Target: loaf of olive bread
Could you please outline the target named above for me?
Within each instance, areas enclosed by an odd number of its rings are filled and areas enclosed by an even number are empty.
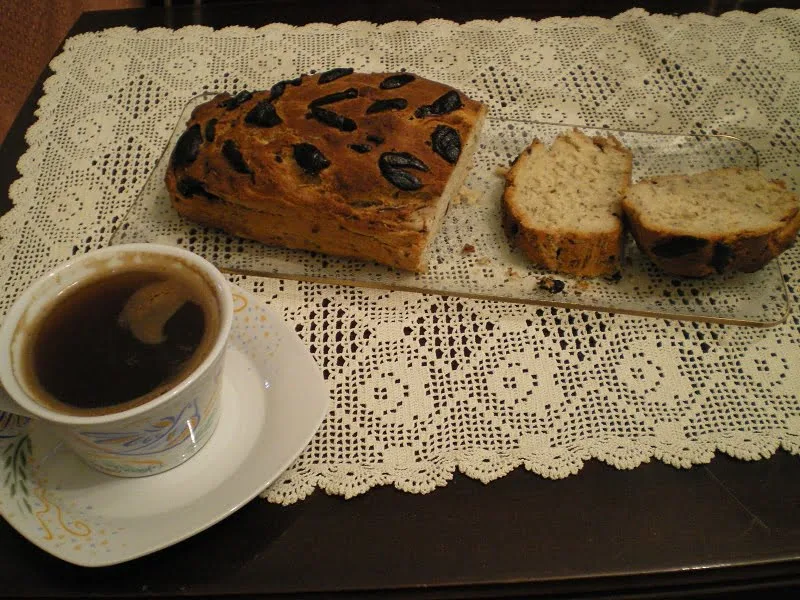
[[[465,179],[486,110],[484,106],[449,86],[408,73],[357,73],[347,67],[277,83],[270,90],[219,95],[195,109],[172,153],[166,175],[166,185],[174,208],[187,219],[220,228],[236,235],[273,245],[370,260],[406,270],[424,271],[429,244],[440,227],[448,207]]]

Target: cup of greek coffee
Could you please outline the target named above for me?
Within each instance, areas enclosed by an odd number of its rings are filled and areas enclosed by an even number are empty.
[[[173,468],[195,455],[211,437],[219,419],[219,400],[225,351],[233,319],[232,297],[227,281],[213,265],[189,251],[155,244],[131,244],[105,248],[74,259],[37,280],[14,303],[0,326],[0,409],[47,422],[86,463],[107,474],[128,477],[151,475]]]

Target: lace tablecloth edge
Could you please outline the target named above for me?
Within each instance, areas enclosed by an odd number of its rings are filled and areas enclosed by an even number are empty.
[[[788,8],[768,8],[756,13],[734,10],[715,16],[697,12],[678,15],[651,13],[641,8],[632,8],[612,17],[583,16],[573,17],[548,17],[538,20],[522,17],[509,17],[499,20],[475,19],[461,23],[447,19],[401,20],[378,24],[370,21],[354,20],[337,24],[314,22],[302,25],[293,25],[281,22],[270,23],[259,27],[233,26],[217,29],[200,25],[191,25],[176,29],[154,27],[140,30],[130,27],[116,27],[97,32],[79,34],[68,39],[65,44],[66,51],[72,49],[78,44],[87,43],[96,35],[106,35],[112,37],[125,37],[136,35],[152,38],[167,37],[180,37],[185,35],[231,37],[257,36],[270,31],[290,30],[305,34],[309,33],[366,29],[386,31],[412,26],[423,29],[441,27],[468,29],[491,27],[496,28],[522,28],[531,26],[552,27],[562,26],[566,23],[574,24],[593,24],[599,22],[633,20],[645,18],[657,19],[669,24],[686,20],[713,22],[715,19],[740,20],[778,16],[795,12]]]
[[[780,449],[794,456],[800,455],[800,435],[772,431],[758,434],[742,432],[741,436],[732,436],[728,443],[717,443],[698,440],[679,448],[672,443],[659,444],[651,439],[649,444],[638,443],[634,440],[611,440],[600,445],[578,449],[557,461],[551,456],[544,457],[540,454],[520,452],[503,454],[478,449],[468,452],[456,452],[457,456],[442,456],[435,471],[428,466],[424,479],[414,478],[418,473],[413,467],[384,469],[379,465],[329,465],[311,477],[305,477],[302,485],[291,479],[291,467],[269,487],[262,491],[260,497],[270,502],[287,506],[308,497],[318,488],[328,494],[350,499],[368,492],[373,487],[391,485],[401,492],[427,494],[450,483],[456,471],[484,484],[492,483],[520,467],[546,479],[559,480],[579,473],[587,461],[595,459],[619,470],[632,470],[655,459],[669,466],[686,469],[710,463],[719,453],[742,461],[753,461],[772,458]],[[401,479],[386,472],[390,470],[407,477]]]

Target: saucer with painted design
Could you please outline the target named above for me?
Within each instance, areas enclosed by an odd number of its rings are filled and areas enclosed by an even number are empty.
[[[307,348],[280,316],[257,297],[233,285],[235,315],[224,369],[220,420],[214,435],[201,451],[187,463],[164,473],[137,479],[118,478],[100,473],[83,464],[43,423],[0,412],[0,513],[18,532],[41,549],[68,562],[84,566],[105,566],[124,562],[160,550],[196,534],[235,512],[269,486],[302,452],[318,428],[328,410],[329,396],[322,376]]]

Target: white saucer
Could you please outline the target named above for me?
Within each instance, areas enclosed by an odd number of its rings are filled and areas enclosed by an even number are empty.
[[[289,326],[258,298],[234,286],[233,291],[236,311],[224,373],[220,422],[213,437],[201,451],[187,463],[165,473],[138,479],[115,478],[92,470],[81,462],[41,423],[0,412],[0,513],[18,532],[45,551],[68,562],[85,566],[105,566],[124,562],[170,546],[205,529],[235,512],[272,483],[304,449],[328,412],[329,396],[321,374],[307,349]]]

